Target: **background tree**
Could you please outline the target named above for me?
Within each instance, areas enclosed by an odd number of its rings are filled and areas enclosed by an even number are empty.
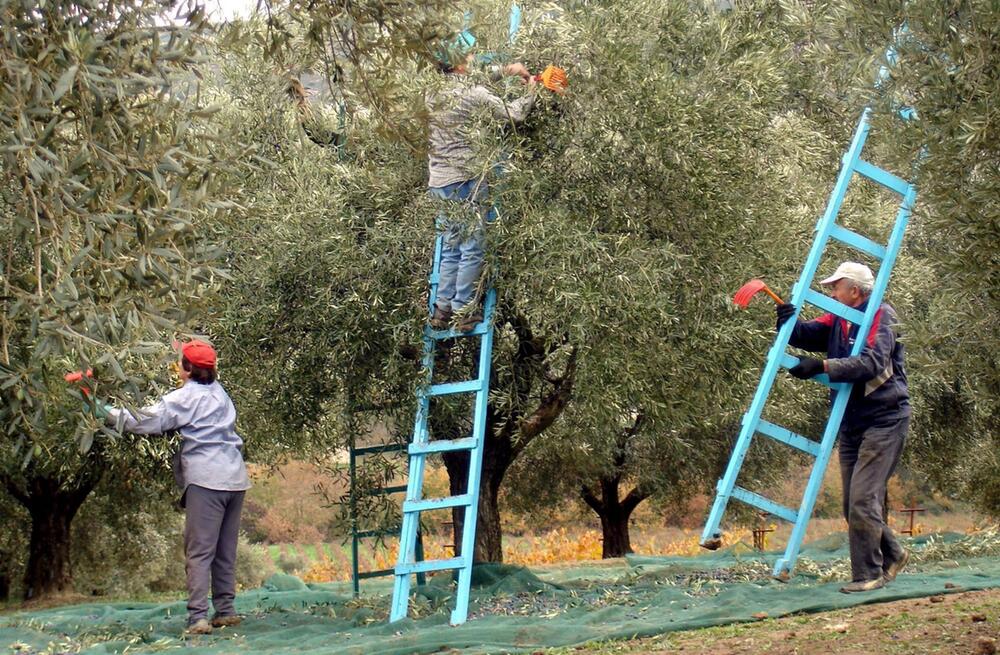
[[[728,454],[731,427],[749,396],[770,337],[771,315],[736,316],[728,297],[746,278],[763,274],[792,280],[827,190],[795,169],[824,170],[832,180],[839,149],[796,98],[793,82],[805,74],[787,63],[795,40],[782,38],[782,12],[749,7],[726,14],[692,11],[689,3],[648,3],[621,7],[613,3],[530,12],[512,54],[536,70],[551,61],[570,69],[572,93],[564,99],[546,95],[523,130],[484,131],[478,143],[488,164],[508,152],[506,175],[493,183],[503,216],[491,229],[493,274],[500,295],[476,557],[495,561],[502,558],[498,498],[507,470],[544,432],[588,444],[611,467],[623,415],[640,406],[661,451],[683,453],[693,481],[714,478]],[[341,160],[301,139],[276,96],[281,86],[268,67],[242,52],[232,59],[248,80],[233,87],[258,89],[270,78],[271,97],[237,91],[235,110],[246,117],[275,116],[247,134],[252,141],[267,144],[277,166],[245,179],[247,220],[236,222],[237,242],[248,246],[233,257],[239,288],[223,321],[239,353],[247,395],[263,390],[259,416],[269,416],[268,429],[287,429],[330,447],[343,447],[365,422],[382,421],[404,440],[411,424],[413,390],[420,381],[417,338],[426,319],[425,292],[435,208],[424,199],[424,161],[408,147],[425,137],[389,138],[377,127],[384,117],[354,104],[347,159]],[[419,59],[380,71],[398,90],[398,129],[419,129],[422,92],[438,80]],[[505,21],[481,8],[476,30],[485,43],[502,43]],[[469,427],[447,413],[433,425],[438,438],[460,433]],[[468,374],[469,359],[458,349],[451,356],[453,378]],[[445,459],[460,493],[462,460]],[[349,74],[342,81],[347,98],[357,97]],[[813,111],[832,103],[821,97],[810,103]],[[246,312],[246,298],[265,311]],[[809,419],[801,408],[791,418]]]
[[[155,19],[166,5],[159,3],[0,2],[0,123],[5,127],[0,142],[0,242],[3,246],[0,288],[0,481],[4,490],[27,510],[31,523],[24,592],[30,598],[71,588],[70,527],[81,505],[105,477],[125,479],[141,459],[166,457],[166,442],[120,438],[80,408],[81,394],[67,387],[62,374],[75,368],[94,368],[91,394],[136,405],[162,390],[164,347],[220,279],[215,264],[221,252],[195,230],[199,219],[226,206],[215,186],[217,173],[231,164],[213,153],[219,134],[208,120],[213,110],[199,102],[196,73],[203,60],[205,23],[196,9],[183,25],[158,26]]]
[[[893,31],[905,23],[908,33],[894,41],[900,58],[883,93],[877,95],[857,77],[853,95],[872,101],[877,113],[875,127],[892,146],[883,153],[895,169],[914,174],[920,194],[905,244],[915,264],[903,267],[892,286],[906,286],[914,296],[906,319],[915,401],[913,437],[909,449],[912,465],[929,476],[937,487],[959,497],[974,500],[980,509],[995,516],[1000,514],[1000,404],[1000,377],[995,344],[998,327],[1000,263],[995,241],[1000,213],[995,199],[1000,167],[1000,141],[997,124],[998,77],[996,35],[1000,22],[995,4],[983,1],[933,2],[928,0],[909,3],[876,2],[862,10],[847,3],[830,3],[816,24],[828,48],[814,53],[828,70],[843,70],[846,62],[876,60],[894,38]],[[913,106],[919,118],[908,123],[895,119],[895,110],[903,105]]]

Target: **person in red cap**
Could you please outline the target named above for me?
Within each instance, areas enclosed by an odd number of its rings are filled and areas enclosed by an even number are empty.
[[[214,348],[204,341],[193,340],[183,344],[173,343],[180,352],[180,376],[183,386],[165,395],[158,403],[135,412],[104,406],[109,421],[113,421],[120,431],[142,434],[181,433],[181,446],[174,458],[175,481],[183,491],[181,502],[186,511],[184,539],[189,597],[187,632],[194,634],[208,634],[214,627],[237,626],[241,620],[234,608],[236,582],[235,567],[240,518],[245,492],[251,486],[242,454],[243,441],[235,432],[236,412],[229,396],[217,380],[216,364],[217,358]],[[208,620],[208,594],[210,585],[215,616]]]

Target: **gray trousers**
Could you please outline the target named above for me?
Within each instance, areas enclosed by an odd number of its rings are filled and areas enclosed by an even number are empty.
[[[188,609],[190,623],[207,617],[209,584],[211,580],[212,602],[216,615],[225,616],[236,615],[234,604],[236,585],[236,558],[240,518],[245,491],[217,491],[190,484],[185,491],[184,500],[186,511],[184,538],[186,561],[187,586],[189,594]]]
[[[843,511],[848,524],[852,577],[854,581],[878,579],[888,567],[902,556],[903,550],[886,523],[888,512],[886,505],[888,482],[899,462],[909,425],[909,417],[860,429],[842,430],[840,434],[839,454],[843,487]]]

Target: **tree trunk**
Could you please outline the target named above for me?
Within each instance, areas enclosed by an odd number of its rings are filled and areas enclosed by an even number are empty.
[[[72,573],[70,557],[71,534],[70,525],[79,505],[73,506],[66,503],[58,494],[54,494],[47,499],[33,496],[29,511],[32,523],[29,547],[29,556],[25,573],[25,599],[66,592],[72,590]]]
[[[630,542],[629,525],[629,514],[624,514],[619,507],[619,511],[611,511],[601,515],[602,537],[602,559],[622,557],[633,552]]]
[[[0,551],[0,602],[5,602],[9,600],[10,594],[10,585],[11,581],[10,576],[9,563],[12,559],[11,553]]]
[[[521,408],[499,415],[492,404],[487,406],[484,435],[485,440],[482,464],[474,558],[478,562],[503,562],[501,521],[498,502],[500,487],[511,464],[531,441],[546,430],[562,413],[570,400],[575,378],[577,351],[573,348],[561,375],[550,374],[545,377],[548,390],[532,412],[525,414]],[[535,338],[523,317],[516,316],[506,320],[518,336],[519,348],[515,356],[512,377],[522,405],[528,404],[533,382],[539,374],[539,366],[548,351],[564,344],[566,338],[547,349],[544,343]],[[445,452],[443,458],[449,477],[450,494],[457,495],[465,493],[467,486],[469,453]],[[460,554],[465,509],[453,507],[452,514],[455,553]],[[451,439],[464,435],[441,425],[435,434],[452,434]],[[477,364],[473,364],[470,379],[478,377]]]
[[[474,557],[475,562],[503,562],[502,541],[502,533],[498,501],[499,489],[508,468],[513,460],[510,449],[505,447],[498,438],[487,439],[484,453],[481,475]],[[445,453],[443,458],[448,472],[450,493],[454,495],[464,494],[467,488],[469,453]],[[465,516],[465,508],[452,508],[453,536],[456,555],[461,554],[461,542]]]
[[[629,520],[634,509],[650,495],[633,488],[623,500],[619,498],[620,475],[616,474],[602,477],[599,482],[601,491],[600,499],[587,485],[581,489],[581,497],[600,517],[602,529],[602,559],[620,557],[633,552],[630,542]]]
[[[91,450],[90,457],[77,474],[75,484],[66,485],[64,480],[40,476],[30,477],[20,486],[6,479],[8,492],[28,510],[31,520],[31,532],[29,544],[29,554],[24,576],[24,596],[25,600],[66,592],[72,590],[72,572],[70,555],[71,537],[71,524],[81,505],[96,485],[104,471],[96,448]]]

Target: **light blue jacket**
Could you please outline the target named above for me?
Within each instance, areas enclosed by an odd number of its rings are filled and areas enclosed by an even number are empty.
[[[110,420],[123,431],[141,434],[166,434],[177,431],[182,437],[178,460],[175,456],[175,478],[179,487],[185,490],[191,484],[213,490],[224,491],[242,491],[251,487],[242,454],[243,441],[235,432],[236,410],[230,398],[218,381],[205,385],[189,380],[182,387],[167,394],[157,404],[141,409],[136,416],[125,410],[114,408],[108,410]]]

